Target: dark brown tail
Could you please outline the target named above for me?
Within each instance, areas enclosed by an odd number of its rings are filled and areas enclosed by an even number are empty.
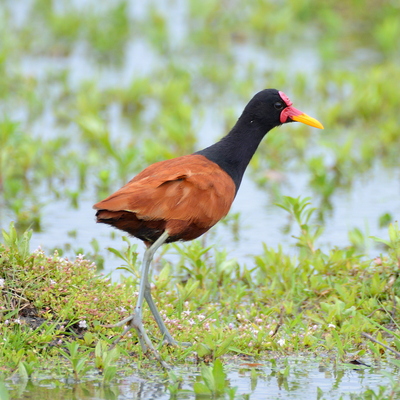
[[[96,222],[100,223],[104,223],[126,232],[132,235],[140,238],[139,233],[143,227],[143,221],[138,219],[135,213],[130,212],[126,211],[116,211],[102,210],[98,210],[96,214],[97,221]]]

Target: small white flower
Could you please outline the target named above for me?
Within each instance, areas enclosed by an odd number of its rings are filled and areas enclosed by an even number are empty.
[[[282,348],[285,344],[285,339],[281,338],[283,339],[279,339],[277,342]]]
[[[5,285],[5,279],[1,278],[0,281],[0,288],[3,288]]]
[[[79,323],[79,327],[82,328],[87,328],[87,322],[85,320],[81,320]]]
[[[57,282],[55,280],[51,279],[50,280],[50,284],[53,285],[57,284]]]
[[[14,324],[15,323],[20,325],[21,324],[21,320],[18,318],[14,320]]]
[[[328,328],[333,328],[333,329],[337,327],[335,325],[330,323],[328,326]]]
[[[197,317],[200,321],[202,321],[206,318],[203,314],[199,314]]]
[[[4,324],[7,325],[11,322],[7,319],[7,320],[4,321]]]

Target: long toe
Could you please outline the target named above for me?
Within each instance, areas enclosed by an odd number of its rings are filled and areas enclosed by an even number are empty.
[[[171,368],[162,358],[158,351],[156,350],[148,336],[141,321],[137,324],[134,317],[130,325],[136,330],[139,340],[143,353],[147,355],[150,351],[154,357],[161,365],[165,369],[169,370]]]
[[[134,314],[133,314],[128,317],[122,320],[115,324],[107,325],[102,325],[103,327],[110,328],[115,328],[120,327],[125,325],[129,322],[134,318]]]
[[[112,350],[120,341],[132,328],[131,324],[127,325],[126,325],[122,334],[115,340],[114,341],[111,345],[109,349],[110,350]]]

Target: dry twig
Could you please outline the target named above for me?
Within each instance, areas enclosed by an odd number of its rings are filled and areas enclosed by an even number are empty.
[[[370,335],[364,332],[361,332],[361,335],[370,340],[376,343],[390,351],[394,353],[398,357],[400,358],[400,352],[397,351],[381,342],[377,340]]]

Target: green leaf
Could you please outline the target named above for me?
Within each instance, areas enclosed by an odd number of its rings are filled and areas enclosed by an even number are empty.
[[[74,369],[78,374],[83,373],[91,367],[87,366],[86,365],[87,359],[88,358],[84,357],[80,359],[79,359],[77,363],[73,363],[75,364],[75,368]]]
[[[199,358],[203,358],[206,355],[208,355],[212,353],[212,351],[207,345],[203,343],[199,343],[196,347],[196,351]]]
[[[391,223],[389,226],[389,237],[392,243],[395,244],[399,244],[397,243],[400,239],[400,234],[397,221],[396,223]]]
[[[233,340],[236,335],[234,334],[233,334],[229,336],[225,339],[220,346],[219,345],[215,351],[214,356],[215,358],[219,357],[224,354],[228,351],[229,347]]]
[[[8,400],[10,399],[8,391],[3,381],[0,381],[0,399],[3,400]]]
[[[126,259],[120,251],[114,248],[110,247],[108,247],[107,250],[123,260],[126,261]]]
[[[117,370],[117,366],[109,366],[105,369],[103,379],[104,382],[109,382],[113,379],[116,374]]]
[[[104,362],[104,363],[106,367],[110,366],[111,363],[118,359],[119,355],[119,351],[118,348],[113,348],[113,349],[109,351],[105,351],[105,358],[103,354]]]
[[[196,395],[205,395],[209,396],[211,395],[211,391],[209,390],[207,386],[200,382],[195,382],[193,386],[193,389]]]
[[[24,363],[25,362],[20,362],[18,366],[18,371],[20,376],[23,381],[27,381],[29,379],[29,375]]]
[[[235,395],[238,388],[239,387],[233,387],[229,388],[225,388],[227,389],[225,391],[229,398],[229,399],[233,399],[232,400],[236,398]]]
[[[158,275],[157,280],[157,282],[165,282],[169,281],[169,278],[171,274],[171,266],[170,264],[166,264],[162,269]]]
[[[226,377],[226,373],[224,372],[223,365],[219,358],[214,361],[213,371],[212,371],[214,379],[215,391],[218,393],[223,393],[226,385],[225,381]]]
[[[206,385],[212,393],[215,393],[215,383],[213,374],[212,369],[212,367],[209,367],[205,365],[204,364],[201,368],[201,376]]]
[[[388,241],[375,236],[370,236],[370,238],[377,242],[383,243],[384,244],[389,247],[391,247],[391,243]]]

